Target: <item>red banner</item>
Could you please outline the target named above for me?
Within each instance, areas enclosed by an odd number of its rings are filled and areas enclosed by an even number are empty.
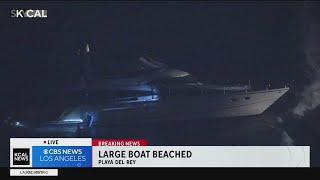
[[[149,143],[145,140],[141,140],[123,139],[93,139],[92,142],[92,146],[147,146],[148,144]]]

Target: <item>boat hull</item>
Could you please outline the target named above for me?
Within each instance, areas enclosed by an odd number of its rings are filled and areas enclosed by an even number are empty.
[[[65,122],[63,117],[58,121],[43,125],[35,129],[38,132],[49,134],[57,134],[58,132],[72,136],[77,135],[79,128],[89,130],[96,129],[90,127],[111,127],[114,125],[128,124],[132,123],[136,125],[140,123],[144,124],[149,123],[154,123],[176,121],[182,121],[205,118],[224,118],[231,117],[252,116],[261,114],[266,110],[290,89],[288,88],[280,88],[282,89],[265,90],[261,91],[224,93],[222,94],[206,94],[181,98],[169,97],[165,98],[153,99],[153,101],[137,102],[108,103],[103,105],[98,105],[94,107],[81,107],[80,115],[95,111],[96,115],[94,119],[93,125],[88,128],[85,126],[88,124],[84,118],[82,124],[76,123]]]
[[[126,104],[127,103],[106,106],[101,109],[101,121],[106,121],[109,123],[115,123],[122,122],[126,123],[131,122],[145,121],[149,122],[171,120],[199,119],[200,118],[212,118],[235,117],[258,115],[263,113],[266,110],[290,89],[288,88],[282,88],[280,89],[266,90],[260,91],[227,93],[223,94],[206,94],[181,98],[169,97],[155,101],[134,103]]]

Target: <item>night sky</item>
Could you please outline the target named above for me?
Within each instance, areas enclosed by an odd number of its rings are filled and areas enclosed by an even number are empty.
[[[214,82],[246,82],[250,79],[255,83],[265,83],[270,80],[277,83],[300,78],[300,62],[303,58],[301,43],[303,36],[303,29],[301,17],[301,3],[288,3],[230,2],[226,3],[204,2],[110,2],[60,2],[56,3],[28,2],[2,3],[0,5],[1,18],[0,22],[1,50],[0,54],[2,81],[7,88],[33,88],[62,87],[72,79],[79,70],[77,66],[78,59],[75,55],[76,50],[84,46],[87,41],[93,45],[101,61],[108,62],[107,53],[116,51],[123,54],[148,55],[173,67],[187,71],[197,76],[202,80]],[[48,9],[48,19],[18,19],[10,18],[10,9],[21,9],[19,8]]]

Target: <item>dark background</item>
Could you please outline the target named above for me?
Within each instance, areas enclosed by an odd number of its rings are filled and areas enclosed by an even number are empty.
[[[175,68],[187,71],[207,82],[226,83],[247,83],[249,79],[255,87],[264,88],[266,84],[271,83],[272,88],[282,87],[286,84],[290,84],[291,89],[286,98],[292,103],[291,107],[295,106],[305,85],[309,84],[311,80],[307,75],[309,70],[305,62],[304,50],[305,28],[305,18],[303,14],[303,1],[299,2],[149,2],[17,2],[0,2],[0,104],[1,114],[5,114],[18,106],[27,108],[30,104],[20,101],[22,97],[40,98],[48,90],[63,89],[78,81],[81,65],[76,54],[77,50],[84,47],[86,43],[91,44],[100,61],[108,65],[108,52],[119,52],[125,55],[148,55]],[[273,141],[274,134],[270,135],[269,130],[264,133],[263,137],[258,134],[271,124],[258,123],[272,118],[267,116],[241,121],[221,121],[212,126],[191,123],[183,127],[172,126],[172,130],[182,143],[190,143],[192,138],[201,145],[208,143],[211,139],[213,144],[247,145],[249,144],[278,145],[278,141]],[[312,163],[316,166],[320,166],[319,145],[318,119],[320,112],[319,108],[304,117],[304,120],[293,120],[291,116],[287,117],[281,116],[286,123],[285,129],[295,141],[295,145],[312,145]],[[10,18],[10,9],[48,9],[48,19],[18,19]],[[189,140],[184,137],[188,128],[197,134],[202,134],[195,138],[192,133]],[[158,131],[150,132],[167,140],[173,137],[163,133],[159,135]],[[312,16],[320,18],[317,3],[313,3],[315,7]],[[275,106],[274,109],[280,109],[286,112],[289,108],[287,102],[286,106]],[[203,132],[220,132],[220,134],[207,134]],[[235,139],[232,134],[240,135]],[[202,143],[197,139],[204,139]],[[131,128],[125,127],[125,131]],[[45,105],[51,107],[50,103]]]
[[[32,87],[61,87],[77,73],[77,58],[75,54],[76,50],[83,47],[87,42],[94,46],[97,54],[115,51],[127,54],[148,55],[179,69],[189,71],[203,80],[226,83],[228,81],[247,83],[249,79],[254,83],[266,83],[270,81],[284,85],[286,81],[302,79],[299,73],[303,57],[301,43],[303,36],[303,23],[301,17],[301,3],[293,2],[284,3],[248,2],[152,2],[101,2],[97,3],[81,2],[69,2],[47,3],[37,2],[20,2],[18,3],[1,3],[1,26],[0,30],[1,40],[0,47],[1,71],[2,83],[7,87],[21,88]],[[18,19],[10,18],[10,9],[19,9],[21,8],[48,9],[48,19]],[[107,56],[100,59],[108,63]]]

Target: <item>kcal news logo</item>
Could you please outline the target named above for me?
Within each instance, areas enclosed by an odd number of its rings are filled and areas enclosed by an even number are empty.
[[[30,9],[26,10],[22,9],[12,9],[10,12],[12,18],[47,18],[47,10],[41,9]]]
[[[30,165],[30,149],[28,148],[13,148],[13,165]]]

